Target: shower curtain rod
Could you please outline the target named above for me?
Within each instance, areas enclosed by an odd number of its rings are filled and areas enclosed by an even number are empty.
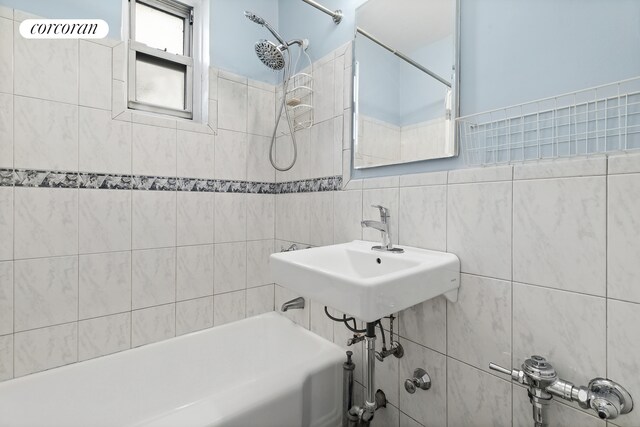
[[[379,40],[372,35],[361,28],[357,26],[357,32],[361,34],[372,41],[393,54],[437,80],[451,89],[451,83],[437,74],[418,63],[402,53],[390,47]]]
[[[302,0],[302,1],[323,12],[331,16],[332,17],[335,24],[339,24],[341,22],[343,15],[342,11],[340,9],[333,11],[332,11],[324,6],[312,0]]]

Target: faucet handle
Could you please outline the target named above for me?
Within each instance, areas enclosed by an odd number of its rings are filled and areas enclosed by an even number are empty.
[[[380,213],[380,216],[382,220],[385,220],[389,218],[389,209],[381,205],[377,205],[373,204],[375,205],[371,205],[371,207],[379,209]]]
[[[491,362],[489,364],[489,368],[509,376],[514,380],[522,384],[526,384],[526,381],[523,370],[510,369],[500,366]]]

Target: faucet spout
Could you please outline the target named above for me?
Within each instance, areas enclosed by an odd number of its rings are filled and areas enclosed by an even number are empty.
[[[300,297],[293,299],[284,303],[281,308],[281,311],[284,312],[288,311],[290,309],[303,309],[305,306],[305,301],[303,297]]]
[[[362,228],[373,228],[382,232],[388,232],[388,225],[389,224],[378,221],[368,220],[362,220],[361,223]]]

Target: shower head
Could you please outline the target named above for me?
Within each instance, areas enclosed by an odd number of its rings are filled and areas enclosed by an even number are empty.
[[[249,11],[245,11],[243,15],[253,22],[263,26],[268,29],[283,47],[285,50],[288,46],[288,45],[275,29],[270,26],[265,20],[254,13]]]
[[[269,68],[276,71],[282,70],[285,65],[285,57],[282,49],[282,45],[276,46],[273,42],[266,40],[259,40],[255,45],[255,52],[259,59]]]

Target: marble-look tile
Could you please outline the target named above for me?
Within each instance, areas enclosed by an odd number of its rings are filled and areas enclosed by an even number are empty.
[[[128,312],[109,316],[80,321],[78,325],[78,360],[82,361],[122,351],[131,348],[131,313]]]
[[[399,406],[402,399],[400,392],[400,380],[404,381],[400,373],[400,366],[401,360],[391,356],[386,358],[383,362],[375,361],[375,388],[383,390],[390,405]],[[366,368],[367,362],[366,347],[366,343],[363,342],[363,358],[362,362],[363,368],[363,384],[367,384],[368,373]],[[377,352],[382,351],[382,339],[376,339],[375,347]],[[405,355],[403,358],[407,357],[406,350],[405,341],[402,341],[402,345],[405,350]],[[413,356],[417,356],[416,351]]]
[[[269,256],[275,251],[273,239],[267,240],[247,241],[247,288],[265,285],[273,282],[269,266]]]
[[[399,224],[399,188],[383,188],[385,189],[363,190],[363,210],[362,219],[369,220],[380,221],[380,215],[379,209],[372,207],[372,205],[381,205],[389,209],[389,224],[391,236],[391,240],[393,244],[398,244]],[[363,228],[363,239],[368,241],[381,242],[381,232],[372,228]]]
[[[214,164],[215,137],[213,134],[201,133],[177,130],[177,176],[182,177],[202,178],[204,179],[214,177]]]
[[[608,161],[608,174],[640,173],[640,153],[629,152],[627,153],[622,153],[609,156]]]
[[[15,96],[14,101],[14,164],[16,168],[71,171],[76,170],[78,166],[78,106],[38,99]]]
[[[247,261],[247,242],[237,242],[233,243],[215,244],[214,269],[214,294],[217,294],[240,290],[246,288]]]
[[[209,85],[208,98],[211,100],[218,100],[218,70],[213,67],[209,67]]]
[[[442,353],[446,353],[447,339],[447,304],[445,298],[441,296],[426,301],[409,308],[399,313],[398,319],[400,334],[403,337],[422,345]]]
[[[399,178],[399,183],[400,187],[424,186],[437,185],[447,185],[447,174],[446,170],[441,172],[435,172],[401,175]]]
[[[78,256],[50,258],[43,258],[15,261],[14,267],[15,293],[15,305],[14,309],[15,331],[21,331],[49,326],[78,320]]]
[[[214,296],[214,318],[213,322],[214,326],[217,326],[239,320],[244,319],[246,315],[246,290],[240,290],[242,291],[231,292]]]
[[[331,342],[334,340],[333,329],[333,321],[327,317],[324,311],[325,305],[311,300],[306,299],[305,303],[310,303],[310,330],[320,336]]]
[[[307,329],[310,327],[310,304],[306,303],[304,309],[288,310],[282,313],[281,308],[284,303],[300,296],[286,288],[280,286],[276,284],[275,289],[275,310],[299,325]]]
[[[177,192],[177,244],[181,246],[186,245],[209,244],[214,242],[214,194],[207,192]]]
[[[422,424],[419,423],[411,418],[407,415],[402,412],[400,412],[400,427],[422,427]]]
[[[333,243],[333,225],[334,219],[332,215],[334,211],[333,206],[333,192],[314,192],[309,194],[307,209],[309,209],[309,238],[308,243],[314,246],[321,246],[328,245]]]
[[[248,83],[248,78],[245,76],[237,74],[224,70],[220,69],[219,71],[218,69],[218,76],[219,78],[234,82],[241,83],[247,85]]]
[[[79,40],[79,105],[87,106],[107,110],[111,109],[112,59],[112,49],[108,47],[84,40]]]
[[[314,124],[311,128],[310,139],[310,148],[309,153],[311,161],[305,178],[311,178],[324,177],[333,175],[334,120],[327,120],[326,121]]]
[[[637,261],[640,257],[640,221],[636,213],[640,211],[640,174],[630,174],[626,175],[608,176],[608,185],[607,244],[608,248],[607,255],[607,275],[608,297],[631,301],[640,303],[640,265]]]
[[[530,163],[519,164],[514,166],[514,180],[549,178],[576,177],[598,175],[606,175],[607,171],[607,158],[604,156],[595,156],[597,157],[566,159],[562,159],[546,160]]]
[[[223,129],[243,132],[247,132],[248,92],[248,86],[244,83],[239,83],[222,78],[218,78],[218,128]]]
[[[333,171],[332,175],[342,175],[343,161],[342,157],[343,147],[343,116],[339,115],[333,119],[334,124],[333,129]]]
[[[269,153],[271,138],[270,136],[251,135],[248,135],[247,156],[247,175],[246,179],[249,181],[268,182],[275,182],[275,170],[269,160]]]
[[[319,123],[332,118],[334,114],[334,81],[335,77],[334,72],[334,61],[331,60],[326,63],[319,66],[317,61],[314,65],[313,75],[314,79],[314,122]]]
[[[394,188],[399,187],[399,176],[386,176],[380,177],[368,178],[363,181],[363,189],[373,189],[390,188]]]
[[[13,9],[5,6],[0,6],[0,17],[10,19],[8,20],[12,20],[13,18],[13,13],[14,13]]]
[[[209,127],[213,130],[218,130],[218,101],[214,100],[209,100],[208,106],[207,117],[207,123]]]
[[[201,245],[199,246],[186,246],[177,248],[177,298],[179,301],[213,295],[214,271],[214,245]]]
[[[130,121],[130,113],[127,109],[127,101],[126,84],[124,81],[112,80],[112,97],[111,116],[115,119],[124,119],[126,116],[126,121]]]
[[[14,94],[74,104],[78,103],[78,69],[79,63],[78,40],[42,39],[26,39],[19,34],[19,22],[14,22]]]
[[[245,133],[220,129],[215,144],[215,177],[219,179],[232,180],[245,180],[247,172],[246,162],[247,156],[247,134]]]
[[[579,178],[515,181],[513,187],[513,279],[520,282],[604,296],[606,291],[606,177],[586,177]]]
[[[176,297],[176,248],[165,248],[163,249],[157,249],[137,251],[133,251],[132,256],[132,305],[133,309],[137,309],[174,302]]]
[[[79,107],[79,171],[124,174],[131,174],[131,123],[125,121],[113,120],[109,111],[90,108]]]
[[[401,188],[399,194],[399,244],[441,251],[446,251],[446,226],[447,190],[446,186],[426,186],[422,187]]]
[[[449,358],[447,362],[447,407],[448,425],[455,426],[499,426],[510,427],[512,418],[512,387],[511,383],[476,369],[453,359]]]
[[[405,355],[400,361],[399,379],[403,381],[407,378],[412,378],[414,370],[418,367],[425,369],[430,375],[432,382],[432,386],[429,392],[410,394],[403,389],[400,395],[400,410],[424,425],[442,426],[446,425],[447,407],[446,409],[447,389],[446,356],[425,348],[406,340],[400,340],[405,350]]]
[[[574,409],[566,404],[560,403],[555,397],[547,408],[550,425],[557,427],[605,427],[606,422],[598,419],[584,412]],[[512,425],[515,427],[529,427],[534,425],[532,414],[532,408],[526,388],[513,384],[513,421]]]
[[[482,370],[489,371],[489,362],[493,362],[507,367],[511,361],[511,282],[462,274],[458,297],[458,301],[454,303],[447,302],[447,354]]]
[[[138,310],[132,312],[132,323],[131,346],[136,347],[171,338],[175,336],[176,312],[175,304],[169,304]]]
[[[344,85],[345,87],[344,81],[345,77],[344,72],[344,68],[345,60],[344,56],[340,55],[335,58],[334,65],[334,116],[341,116],[344,109],[343,101]]]
[[[13,93],[13,85],[14,77],[13,73],[14,63],[13,38],[14,34],[13,27],[13,21],[11,19],[0,19],[0,92],[9,93]]]
[[[42,188],[15,188],[15,241],[14,246],[16,259],[38,257],[69,255],[78,253],[78,189]]]
[[[141,249],[174,246],[176,243],[176,193],[167,191],[133,191],[132,204],[132,243],[133,249]]]
[[[13,112],[14,106],[13,96],[9,94],[0,93],[0,168],[13,168],[14,155],[13,150],[14,132],[13,128],[14,116]]]
[[[333,233],[334,243],[342,243],[354,240],[362,239],[362,229],[360,222],[362,219],[362,191],[340,191],[334,192],[333,215],[334,220],[333,223],[334,228]]]
[[[131,192],[118,190],[91,190],[87,189],[79,192],[79,247],[80,253],[86,253],[116,251],[127,250],[131,249]]]
[[[238,241],[245,241],[247,236],[246,212],[247,208],[246,198],[247,194],[225,193],[217,193],[215,196],[215,230],[214,239],[216,243]]]
[[[134,123],[146,125],[153,127],[159,127],[173,129],[177,129],[177,120],[170,116],[166,115],[162,115],[150,113],[143,111],[131,111],[131,121]]]
[[[246,316],[250,317],[269,312],[274,310],[274,300],[275,296],[274,285],[268,285],[247,289],[246,294]]]
[[[6,335],[4,336],[0,336],[0,381],[8,380],[13,378],[14,368],[13,369],[14,353],[13,343],[14,341],[14,335]]]
[[[371,427],[399,427],[400,417],[400,412],[397,407],[389,403],[387,403],[386,407],[378,408],[375,413],[374,420],[370,423]],[[361,402],[357,402],[355,403],[361,405]]]
[[[640,322],[640,304],[630,303],[612,300],[607,301],[607,377],[622,384],[633,397],[640,396],[640,377],[638,373],[640,369],[640,330],[637,326]],[[640,425],[640,411],[633,411],[615,420],[615,424],[626,427],[630,427]],[[600,375],[604,375],[600,366]]]
[[[269,194],[246,194],[247,216],[247,240],[272,239],[275,233],[274,227],[275,223],[275,195]]]
[[[498,278],[511,279],[512,182],[489,183],[454,185],[448,186],[447,223],[447,251],[456,254],[460,259],[463,272]]]
[[[512,180],[513,174],[513,166],[509,165],[507,166],[497,166],[480,168],[464,169],[451,170],[448,174],[448,184],[469,183],[489,182],[498,181],[508,181]]]
[[[248,90],[248,114],[247,133],[271,137],[275,121],[275,95],[273,91],[266,91],[249,85]]]
[[[310,223],[310,216],[309,206],[311,193],[299,193],[297,194],[284,194],[276,196],[276,238],[289,241],[303,243],[309,243]]]
[[[14,330],[14,309],[14,281],[13,262],[9,261],[0,262],[0,335],[11,334]]]
[[[181,335],[208,328],[213,327],[213,296],[184,301],[176,303],[176,335]]]
[[[17,333],[14,337],[14,373],[16,378],[29,374],[77,362],[77,339],[78,335],[77,322],[39,329]]]
[[[131,251],[124,252],[104,253],[88,255],[80,255],[79,260],[79,318],[84,319],[108,315],[131,310]]]
[[[14,233],[14,189],[11,187],[0,187],[0,260],[8,260],[13,259],[14,241],[13,237]]]
[[[541,355],[550,360],[562,378],[569,378],[574,384],[586,384],[592,378],[603,375],[603,368],[606,363],[606,304],[604,298],[514,283],[513,288],[513,357],[512,366],[520,366],[525,359],[535,354]]]
[[[134,123],[132,126],[132,170],[133,174],[137,174],[155,176],[176,176],[177,168],[176,152],[177,136],[177,132],[175,129],[152,126]]]
[[[112,78],[115,80],[126,81],[127,73],[127,53],[126,48],[124,42],[120,42],[112,48]]]
[[[343,113],[343,134],[342,138],[343,146],[342,145],[343,150],[351,150],[353,139],[352,131],[353,132],[352,126],[353,120],[353,114],[351,109],[346,109]]]

